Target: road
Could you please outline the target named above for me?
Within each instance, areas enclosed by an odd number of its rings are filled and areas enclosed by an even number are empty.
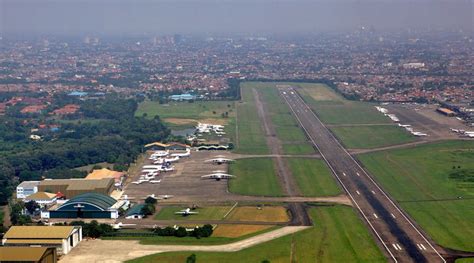
[[[396,262],[446,262],[434,246],[416,227],[405,214],[392,200],[388,195],[372,178],[346,150],[326,127],[292,87],[279,88],[279,93],[284,99],[312,142],[317,148],[337,179],[344,189],[385,250],[389,258]]]

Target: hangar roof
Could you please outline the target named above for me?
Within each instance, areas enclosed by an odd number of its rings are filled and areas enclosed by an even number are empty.
[[[0,247],[0,262],[7,261],[30,261],[35,262],[40,260],[48,249],[51,249],[47,247]]]
[[[109,196],[97,193],[85,193],[72,198],[61,206],[58,210],[59,210],[63,207],[73,204],[81,203],[82,204],[90,204],[98,207],[103,210],[106,210],[114,205],[114,204],[118,201],[113,198]]]
[[[5,233],[4,238],[7,239],[61,239],[68,238],[71,233],[74,230],[75,226],[13,226]]]

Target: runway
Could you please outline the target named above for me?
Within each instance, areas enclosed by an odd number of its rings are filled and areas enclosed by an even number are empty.
[[[313,144],[317,147],[322,157],[326,162],[339,182],[375,235],[385,249],[387,256],[395,262],[446,262],[434,246],[417,228],[372,178],[347,151],[332,134],[303,100],[294,88],[290,87],[279,88],[279,93],[284,99]]]

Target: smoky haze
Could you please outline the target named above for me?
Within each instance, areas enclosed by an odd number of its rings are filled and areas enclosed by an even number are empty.
[[[269,0],[241,1],[236,0],[212,1],[208,0],[168,1],[118,0],[114,1],[104,0],[0,0],[0,34],[63,34],[70,35],[94,33],[99,34],[132,34],[136,35],[150,33],[156,34],[183,33],[291,33],[324,32],[351,30],[363,26],[382,31],[387,30],[412,29],[452,29],[473,32],[473,0],[333,0],[315,0],[311,1],[301,0],[273,1]]]

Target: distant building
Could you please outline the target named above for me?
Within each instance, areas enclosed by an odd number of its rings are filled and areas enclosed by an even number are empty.
[[[2,241],[2,245],[6,246],[25,247],[35,246],[44,247],[56,247],[58,254],[66,254],[82,240],[82,226],[13,226],[4,234]]]
[[[440,107],[440,108],[435,109],[438,111],[436,112],[438,112],[449,117],[455,116],[456,114],[457,113],[449,109]]]
[[[195,100],[197,96],[187,93],[184,94],[174,95],[169,96],[169,99],[175,101],[184,101]]]
[[[90,180],[104,179],[109,178],[113,178],[115,183],[115,187],[120,187],[122,184],[123,178],[125,177],[125,173],[116,171],[110,170],[106,168],[101,168],[103,169],[97,169],[88,174],[85,179]]]
[[[54,210],[45,211],[41,212],[41,218],[110,218],[114,219],[118,217],[118,210],[116,206],[117,200],[109,196],[97,193],[86,193],[74,197],[69,200]]]
[[[127,211],[125,218],[128,219],[141,219],[144,217],[144,213],[143,215],[142,210],[145,206],[145,204],[137,204],[135,205]]]
[[[56,249],[53,247],[0,247],[0,262],[11,262],[34,263],[56,263],[58,258],[57,257]]]
[[[86,92],[76,91],[72,91],[74,92],[70,92],[68,95],[68,96],[83,97],[88,95],[88,93]]]
[[[81,194],[93,192],[108,195],[114,190],[114,186],[115,180],[112,178],[104,178],[100,179],[49,179],[41,181],[38,186],[38,191],[48,192],[52,193],[56,193],[60,192],[66,196],[69,199]]]
[[[25,181],[21,183],[16,187],[16,195],[18,199],[23,199],[30,195],[34,194],[34,193],[38,192],[38,186],[40,182],[41,181]]]
[[[414,69],[423,68],[425,65],[425,63],[413,62],[415,63],[407,63],[403,64],[403,68],[408,69]]]
[[[191,146],[177,142],[172,142],[165,144],[166,143],[157,142],[153,142],[155,143],[151,143],[144,146],[146,150],[156,150],[154,151],[161,150],[185,150]]]
[[[28,196],[24,199],[24,202],[27,202],[34,201],[40,205],[41,206],[46,206],[54,204],[56,202],[57,196],[56,194],[44,192],[37,192],[33,194]]]

